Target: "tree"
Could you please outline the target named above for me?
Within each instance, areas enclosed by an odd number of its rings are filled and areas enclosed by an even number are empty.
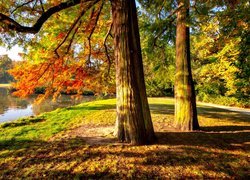
[[[189,0],[178,0],[178,7],[181,9],[177,13],[177,21],[176,44],[176,66],[175,89],[175,119],[174,123],[176,127],[182,130],[192,130],[199,129],[199,126],[197,116],[196,103],[194,87],[192,76],[191,68],[190,51],[190,34],[188,25],[189,7]]]
[[[178,129],[183,130],[193,130],[199,128],[197,117],[195,95],[194,86],[192,78],[191,64],[190,59],[190,39],[188,23],[189,23],[189,9],[190,5],[188,0],[183,0],[175,1],[175,0],[163,2],[159,0],[150,1],[146,0],[139,0],[142,4],[146,11],[145,16],[150,16],[152,21],[144,22],[144,26],[145,26],[152,31],[148,39],[149,48],[154,47],[154,51],[159,48],[162,49],[168,47],[175,47],[176,49],[175,88],[175,119],[173,123]],[[169,68],[165,72],[165,76],[171,76],[171,69]],[[165,57],[173,57],[172,52],[166,52]],[[171,66],[171,61],[169,61],[168,67],[172,67]],[[159,56],[159,52],[155,57]],[[175,38],[176,42],[173,42]],[[161,60],[164,62],[164,59]],[[166,77],[163,78],[167,79]]]
[[[13,63],[11,59],[6,55],[2,55],[1,57],[0,55],[0,83],[9,83],[13,81],[13,77],[8,73],[9,72],[7,71],[13,67]]]
[[[201,11],[202,4],[197,4],[197,7],[202,14],[196,14],[197,28],[193,30],[192,41],[193,47],[192,52],[192,56],[194,60],[194,71],[195,76],[194,78],[197,83],[198,98],[203,101],[214,102],[220,100],[220,103],[231,105],[249,106],[250,87],[249,80],[250,74],[249,67],[249,19],[247,15],[249,12],[249,3],[245,0],[240,1],[227,1],[219,3],[213,2],[203,4],[203,9],[208,9],[205,11]]]
[[[129,142],[136,145],[150,143],[154,141],[155,137],[146,95],[142,61],[139,36],[138,24],[136,10],[135,1],[119,0],[111,0],[113,23],[114,40],[115,48],[115,52],[117,91],[117,108],[118,140]],[[51,0],[46,2],[40,1],[37,12],[39,14],[39,18],[35,22],[33,26],[24,26],[18,23],[15,19],[11,18],[4,13],[0,13],[0,20],[2,28],[5,31],[13,30],[18,32],[29,33],[38,33],[41,29],[44,23],[51,18],[51,16],[65,9],[78,5],[83,8],[82,12],[77,18],[71,29],[74,29],[76,25],[86,12],[97,4],[104,2],[100,0],[71,0],[59,3]],[[47,65],[41,67],[43,73],[50,69],[54,78],[55,64],[53,60],[44,63]],[[92,11],[91,16],[92,21],[92,14],[94,19],[91,26],[95,27],[97,23],[101,10],[96,13]],[[56,73],[62,68],[71,69],[71,67],[65,66],[62,58],[58,58],[58,64],[62,64],[61,68],[57,67]],[[93,28],[88,36],[89,46],[89,52],[91,52],[91,44],[90,40],[95,28]],[[87,61],[87,67],[91,67],[91,59],[89,54]],[[35,0],[27,2],[36,6]],[[26,5],[25,3],[21,5],[17,5],[16,9]],[[35,9],[32,5],[27,9],[32,9],[31,13]],[[43,9],[49,5],[53,5],[51,8]],[[38,65],[36,65],[36,72],[40,70]],[[76,69],[84,70],[78,66]],[[47,92],[50,93],[53,88]],[[68,39],[64,38],[63,42]],[[59,56],[58,51],[55,53]],[[57,37],[61,37],[60,33]],[[68,37],[70,31],[66,36]]]
[[[117,135],[119,140],[128,142],[132,141],[132,144],[143,144],[153,142],[155,137],[148,104],[146,93],[144,77],[141,51],[137,16],[136,11],[135,1],[119,0],[112,0],[112,8],[114,31],[114,39],[115,51],[116,67],[117,75],[116,73],[117,93]]]

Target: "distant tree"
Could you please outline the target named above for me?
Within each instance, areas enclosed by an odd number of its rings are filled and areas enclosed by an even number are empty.
[[[0,83],[9,83],[13,81],[13,78],[8,72],[9,69],[13,68],[13,63],[11,59],[6,55],[2,55],[1,57],[0,55]]]
[[[190,31],[189,33],[190,20],[189,11],[190,5],[188,0],[168,1],[163,2],[159,0],[150,1],[146,0],[140,0],[146,11],[142,17],[149,17],[151,21],[146,21],[143,23],[143,27],[148,28],[151,33],[152,34],[144,38],[148,41],[147,49],[153,47],[156,54],[152,52],[145,53],[150,57],[150,53],[154,55],[151,60],[151,64],[158,62],[157,66],[150,70],[153,72],[158,69],[166,63],[169,68],[165,68],[164,76],[160,79],[163,83],[166,79],[170,80],[174,79],[173,66],[173,52],[176,52],[175,63],[176,61],[174,86],[175,93],[175,116],[174,125],[181,130],[194,130],[199,128],[197,116],[195,94],[191,68],[190,47]],[[159,61],[157,57],[162,54],[163,54]],[[161,49],[163,53],[158,53]],[[174,48],[177,50],[170,50]]]
[[[194,85],[192,77],[191,65],[190,52],[190,34],[188,25],[189,11],[189,0],[178,0],[178,7],[181,9],[177,13],[177,20],[176,43],[176,66],[175,89],[175,118],[174,125],[178,128],[182,130],[194,130],[199,129],[196,106],[196,101],[195,96]]]

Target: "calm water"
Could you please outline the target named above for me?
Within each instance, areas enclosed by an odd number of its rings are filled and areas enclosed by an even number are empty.
[[[19,118],[27,116],[36,115],[37,115],[43,112],[48,112],[56,109],[60,107],[66,107],[78,104],[82,102],[91,101],[95,99],[95,97],[93,96],[85,96],[78,100],[71,98],[71,96],[63,95],[56,102],[52,102],[51,99],[48,99],[42,103],[38,105],[33,103],[36,97],[32,97],[24,99],[12,96],[8,91],[8,88],[0,88],[0,123],[5,122],[12,121]]]

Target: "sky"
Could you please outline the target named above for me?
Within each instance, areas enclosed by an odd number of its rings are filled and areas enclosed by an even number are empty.
[[[23,52],[22,48],[21,48],[16,45],[14,46],[9,50],[5,48],[0,46],[0,55],[4,55],[7,54],[9,58],[11,58],[13,60],[18,61],[22,60],[21,56],[18,56],[20,55],[18,54]]]

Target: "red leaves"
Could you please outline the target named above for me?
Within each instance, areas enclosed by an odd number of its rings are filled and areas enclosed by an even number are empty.
[[[65,35],[65,33],[61,32],[57,35],[56,39],[63,39]]]
[[[62,58],[60,59],[49,59],[48,61],[42,62],[38,64],[32,64],[28,62],[23,62],[15,66],[11,73],[17,81],[14,86],[17,90],[14,94],[18,96],[24,97],[34,93],[37,87],[43,87],[46,89],[45,94],[46,97],[53,94],[57,96],[62,92],[70,94],[81,93],[85,90],[91,90],[97,92],[101,92],[103,88],[100,82],[101,72],[95,68],[89,67],[84,67],[78,63],[74,61],[66,61]]]

